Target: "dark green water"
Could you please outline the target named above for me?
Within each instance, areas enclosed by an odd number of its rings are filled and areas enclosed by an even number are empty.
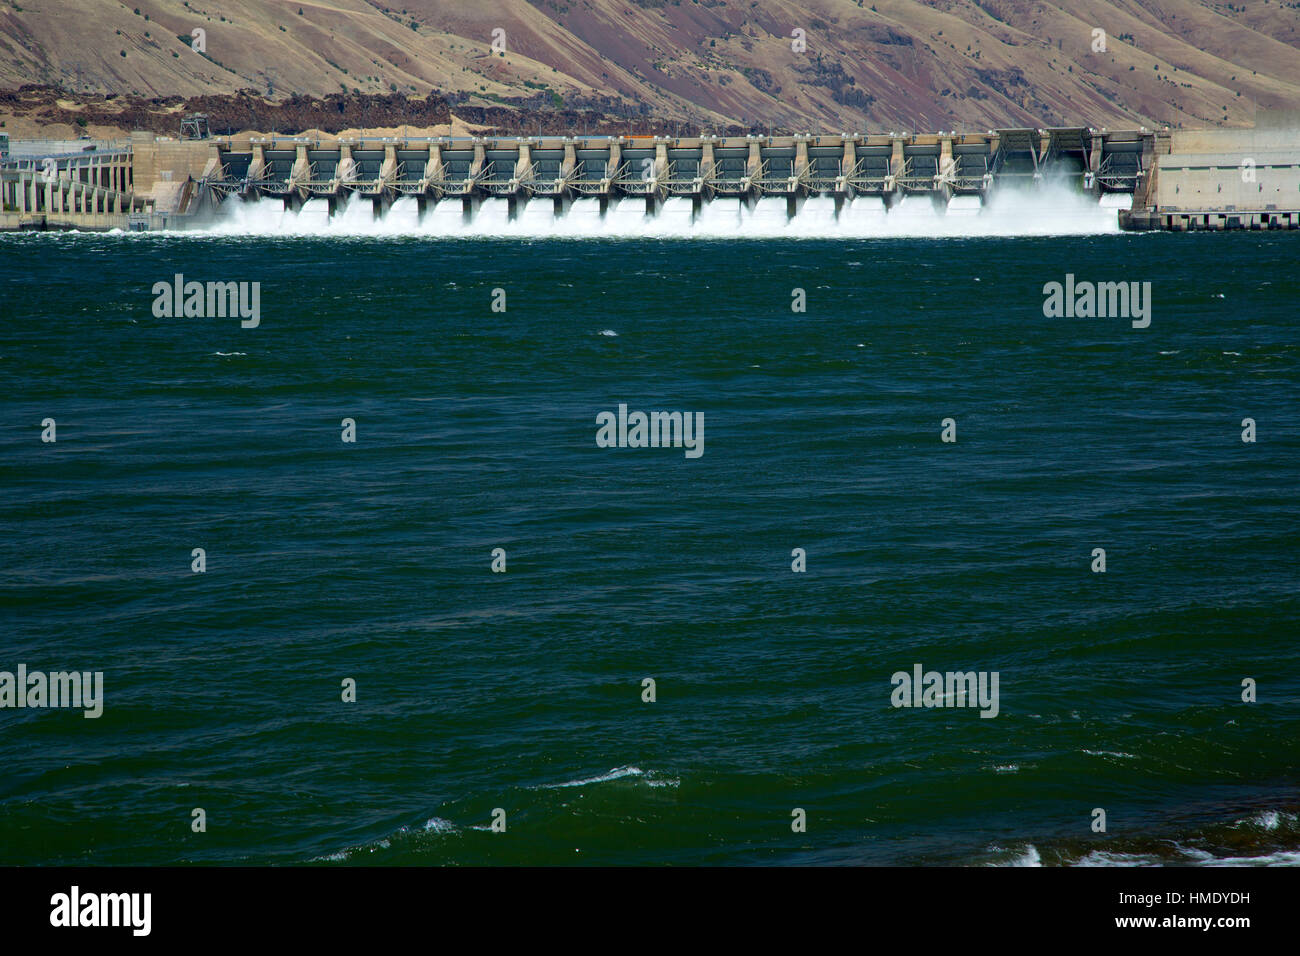
[[[79,710],[0,709],[0,863],[871,863],[1300,861],[1300,648],[1298,252],[1295,235],[1201,235],[1028,239],[750,242],[212,238],[63,236],[0,237],[0,669],[103,671],[104,715],[88,721]],[[261,282],[261,327],[243,330],[236,318],[154,318],[152,286],[180,272],[188,279]],[[1153,320],[1044,318],[1042,286],[1069,273],[1093,281],[1151,281]],[[618,407],[703,412],[706,450],[597,448],[595,415]],[[923,668],[999,672],[1000,710],[891,707],[892,673]],[[792,288],[807,290],[807,313],[791,313]],[[341,419],[356,419],[357,443],[341,442]],[[507,549],[507,573],[490,572],[495,547]],[[194,547],[206,548],[207,572],[190,572]],[[1258,681],[1258,702],[1242,702],[1242,679]],[[807,811],[807,833],[791,832],[792,809]],[[44,418],[57,420],[57,443],[40,441]],[[945,417],[957,421],[957,443],[939,440]],[[1257,420],[1258,442],[1241,441],[1244,417]],[[1107,550],[1107,573],[1089,570],[1096,547]],[[491,311],[492,289],[507,290],[507,312]],[[795,547],[807,549],[807,572],[790,570]],[[490,831],[494,807],[506,810],[506,833]],[[191,832],[194,807],[206,810],[207,832]],[[1093,808],[1107,811],[1106,833],[1091,831]],[[641,701],[643,678],[657,680],[656,702]],[[343,679],[356,680],[357,702],[341,701]]]

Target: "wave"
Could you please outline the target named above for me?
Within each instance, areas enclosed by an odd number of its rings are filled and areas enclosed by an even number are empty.
[[[1104,867],[1155,867],[1176,866],[1201,867],[1278,866],[1300,866],[1300,850],[1278,850],[1259,854],[1239,856],[1221,856],[1191,847],[1176,846],[1163,853],[1094,850],[1084,853],[1073,854],[1067,851],[1048,849],[1051,865],[1085,868]],[[987,852],[990,858],[983,865],[1006,867],[1041,867],[1045,865],[1039,849],[1031,843],[1016,851],[992,846]]]
[[[603,774],[591,777],[577,779],[555,784],[543,784],[530,789],[561,789],[594,785],[629,778],[637,778],[643,780],[650,787],[676,787],[680,785],[680,779],[661,776],[654,772],[646,772],[635,766],[623,766],[614,768]]]
[[[337,863],[347,862],[365,853],[373,853],[391,849],[391,839],[383,838],[372,843],[347,848],[331,853],[311,858],[308,862],[315,863],[324,863],[328,862]]]
[[[456,801],[442,809],[467,822],[458,823],[441,816],[429,816],[422,824],[414,823],[404,825],[382,837],[310,858],[310,863],[355,863],[359,861],[375,862],[373,855],[380,854],[388,861],[427,857],[444,858],[449,845],[463,846],[466,839],[475,840],[474,833],[490,833],[493,829],[481,807],[469,801]],[[557,791],[624,781],[653,788],[679,787],[679,778],[629,765],[615,767],[604,773],[553,783],[530,786],[521,789],[534,792],[530,798],[515,789],[514,798],[501,797],[501,805],[510,808],[511,815],[518,812],[539,814],[538,819],[556,821],[571,818],[570,797],[557,794],[543,795],[548,791]],[[483,852],[476,847],[466,852]]]
[[[1036,848],[1031,843],[1022,854],[1014,859],[1010,865],[1018,867],[1038,867],[1042,865],[1041,858]]]
[[[458,833],[463,829],[451,821],[436,816],[430,818],[418,829],[411,826],[402,826],[389,836],[380,838],[370,842],[345,848],[337,851],[311,858],[308,862],[317,863],[340,863],[362,858],[367,854],[372,854],[393,849],[393,840],[405,845],[422,834],[449,835]],[[470,829],[481,829],[475,826]]]
[[[1027,844],[1020,848],[1012,850],[997,846],[990,847],[988,851],[994,858],[985,865],[1019,867],[1042,867],[1041,857],[1036,847],[1032,844]]]
[[[1265,810],[1233,823],[1234,828],[1250,828],[1268,831],[1276,831],[1280,829],[1294,830],[1299,829],[1300,818],[1297,814],[1275,810]]]
[[[1172,857],[1155,854],[1132,854],[1095,851],[1067,865],[1079,867],[1151,867],[1174,866],[1205,867],[1211,868],[1253,866],[1300,866],[1300,850],[1282,850],[1251,856],[1218,856],[1191,848],[1180,847],[1181,854]]]
[[[1073,839],[1026,844],[1016,847],[990,846],[976,859],[985,865],[1002,866],[1137,867],[1183,866],[1194,867],[1300,866],[1300,814],[1289,810],[1263,809],[1244,817],[1173,836],[1156,834],[1128,837],[1116,835],[1086,840]],[[1105,839],[1105,848],[1098,848],[1099,839]]]
[[[643,198],[627,197],[611,200],[603,216],[597,198],[576,199],[567,210],[558,214],[551,198],[537,198],[523,204],[515,218],[511,218],[507,199],[486,198],[467,219],[459,199],[430,203],[422,213],[414,197],[400,197],[381,216],[376,216],[369,198],[352,196],[331,214],[326,199],[310,199],[297,210],[285,210],[281,199],[228,200],[208,227],[186,233],[213,236],[312,236],[462,238],[759,238],[943,238],[1118,234],[1117,210],[1132,202],[1128,197],[1091,197],[1064,186],[1047,184],[1031,189],[1005,189],[994,194],[986,203],[979,196],[955,196],[943,208],[927,196],[907,196],[891,208],[879,197],[857,196],[837,210],[834,197],[809,196],[791,217],[784,197],[763,197],[750,208],[736,199],[720,198],[702,204],[697,214],[689,197],[668,197],[657,214],[647,214]]]

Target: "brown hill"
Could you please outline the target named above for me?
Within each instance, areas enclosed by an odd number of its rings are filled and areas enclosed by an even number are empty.
[[[521,127],[552,110],[593,110],[635,126],[638,117],[681,122],[688,129],[732,126],[887,130],[974,129],[1031,123],[1170,126],[1247,125],[1257,109],[1300,104],[1300,2],[1217,3],[1206,0],[1080,0],[1058,3],[1005,0],[383,0],[0,0],[0,89],[38,83],[62,87],[74,109],[80,94],[128,94],[148,98],[214,96],[252,90],[261,95],[400,94],[422,101],[435,90],[457,115],[485,118],[494,107],[522,108]],[[206,30],[203,54],[190,48],[194,29]],[[1094,30],[1105,30],[1105,51],[1098,50]],[[492,50],[494,36],[504,41],[504,52]]]

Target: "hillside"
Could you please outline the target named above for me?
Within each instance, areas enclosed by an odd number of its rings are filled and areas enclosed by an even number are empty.
[[[1077,0],[1069,3],[947,0],[390,0],[219,0],[3,0],[0,8],[0,90],[41,83],[63,88],[69,110],[88,94],[128,94],[144,98],[213,96],[249,91],[278,100],[288,94],[440,96],[456,114],[484,116],[493,106],[517,108],[522,129],[554,110],[593,110],[632,126],[652,119],[684,128],[974,129],[1027,124],[1247,125],[1257,109],[1300,103],[1300,2],[1215,3],[1198,0]],[[205,30],[206,53],[190,49],[193,29]],[[1106,31],[1106,52],[1094,52],[1094,28]],[[807,50],[792,50],[794,31],[801,31]],[[504,53],[491,50],[495,30],[506,46]]]

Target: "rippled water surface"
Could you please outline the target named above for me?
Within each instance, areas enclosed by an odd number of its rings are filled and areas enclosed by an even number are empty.
[[[370,237],[331,235],[25,235],[0,238],[0,669],[103,671],[105,712],[0,708],[0,863],[966,863],[1297,862],[1300,764],[1300,526],[1300,382],[1295,235],[1236,235],[702,240]],[[156,318],[152,288],[174,278],[260,283],[260,325],[242,329],[238,318]],[[705,450],[597,447],[596,415],[618,407],[702,413]],[[1119,318],[1045,318],[1043,285],[1078,280],[1152,282],[1150,328]],[[891,674],[926,669],[999,673],[1000,710],[891,707]],[[507,573],[490,571],[493,548],[506,550]],[[206,810],[207,833],[191,832],[193,808]],[[792,549],[806,549],[807,572],[792,573]],[[41,442],[43,419],[57,421],[57,443]],[[1242,442],[1242,419],[1257,421],[1258,441]],[[1092,573],[1094,548],[1106,549],[1107,573]],[[1090,830],[1094,808],[1107,811],[1107,832]],[[806,810],[807,832],[791,832],[793,809]],[[356,421],[356,443],[340,441],[344,418]],[[940,441],[943,419],[955,420],[957,442]],[[206,549],[206,573],[190,571],[196,547]],[[1257,702],[1242,702],[1244,678],[1257,682]]]

